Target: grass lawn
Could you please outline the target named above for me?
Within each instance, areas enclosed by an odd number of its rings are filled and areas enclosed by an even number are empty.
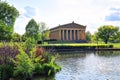
[[[110,44],[101,44],[89,43],[68,43],[70,44],[66,43],[67,44],[63,43],[65,44],[43,44],[39,46],[77,46],[75,47],[80,46],[78,47],[82,46],[80,47],[84,46],[82,47],[88,47],[101,46],[101,47],[104,46],[104,47],[107,46],[105,47],[112,45]]]
[[[95,43],[57,43],[55,44],[42,44],[42,46],[104,46],[113,45],[114,48],[120,48],[120,43],[110,43],[106,44],[102,43],[97,44]]]
[[[108,43],[111,44],[115,47],[113,48],[120,48],[120,43]]]

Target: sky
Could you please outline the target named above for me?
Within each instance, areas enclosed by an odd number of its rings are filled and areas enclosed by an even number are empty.
[[[120,0],[6,0],[9,4],[14,6],[15,7],[16,7],[20,14],[20,15],[16,20],[14,27],[15,31],[16,32],[20,34],[24,34],[25,30],[25,28],[27,24],[32,18],[36,20],[37,23],[44,22],[47,24],[47,27],[52,28],[58,26],[59,24],[61,25],[73,22],[73,21],[76,23],[87,26],[86,31],[90,31],[93,34],[100,26],[105,25],[109,25],[120,26]]]

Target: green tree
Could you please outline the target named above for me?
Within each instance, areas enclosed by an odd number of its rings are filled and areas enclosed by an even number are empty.
[[[0,40],[3,41],[3,40],[6,41],[10,41],[10,40],[12,37],[12,31],[11,27],[8,27],[4,24],[6,23],[3,23],[0,19]]]
[[[107,44],[111,37],[116,36],[119,31],[119,28],[111,25],[105,25],[98,28],[98,33],[97,33],[99,38],[100,38]]]
[[[24,43],[27,39],[25,32],[21,37],[21,38]]]
[[[45,40],[49,39],[49,33],[50,33],[49,29],[48,29],[46,24],[43,22],[42,22],[38,25],[40,25],[40,28],[41,40]]]
[[[1,35],[3,36],[0,36],[1,38],[1,40],[11,40],[13,31],[14,29],[14,24],[16,19],[19,15],[19,14],[18,10],[14,7],[9,5],[8,3],[4,1],[0,1],[0,29],[1,27],[0,31],[2,34]]]
[[[110,42],[111,42],[115,43],[120,42],[120,31],[116,33],[116,35],[110,37]]]
[[[86,39],[89,43],[91,40],[91,36],[92,36],[90,32],[88,30],[86,33]]]
[[[98,39],[99,41],[98,36],[96,31],[92,36],[91,34],[91,41],[94,43],[98,43]]]
[[[17,33],[14,33],[13,36],[12,40],[15,42],[20,42],[21,40],[21,35]]]
[[[35,20],[33,19],[31,19],[26,26],[26,33],[25,33],[28,38],[33,38],[37,41],[39,38],[39,26]]]

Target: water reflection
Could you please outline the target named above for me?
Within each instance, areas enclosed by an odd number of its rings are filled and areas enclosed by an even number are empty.
[[[108,57],[119,56],[120,55],[120,51],[97,51],[96,54],[98,54],[100,56]]]
[[[38,77],[33,77],[35,78],[31,80],[55,80],[55,76],[46,77],[40,76],[36,76]]]
[[[71,53],[67,54],[69,53],[60,54],[59,58],[55,61],[62,66],[62,70],[55,75],[54,77],[48,78],[37,78],[33,80],[119,80],[120,78],[120,52],[118,51],[101,51],[97,52],[83,52],[75,53]]]

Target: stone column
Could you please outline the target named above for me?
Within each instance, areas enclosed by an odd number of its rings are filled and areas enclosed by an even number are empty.
[[[83,30],[83,40],[87,39],[85,37],[85,30]]]
[[[72,40],[72,30],[70,30],[70,40]]]
[[[64,41],[64,29],[62,32],[62,38]]]
[[[75,33],[76,33],[76,40],[78,40],[78,38],[77,29]]]
[[[64,40],[66,40],[66,30],[64,30]]]
[[[80,37],[79,30],[77,30],[78,40],[80,40]]]
[[[66,30],[66,40],[68,40],[68,30]]]
[[[79,40],[81,40],[81,30],[79,30]]]
[[[81,34],[81,38],[83,41],[84,34],[82,29]]]
[[[76,40],[76,30],[74,30],[74,40]]]

